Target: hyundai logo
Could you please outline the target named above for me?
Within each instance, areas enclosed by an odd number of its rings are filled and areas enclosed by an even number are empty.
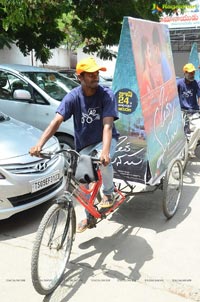
[[[35,170],[39,171],[43,171],[47,169],[47,163],[45,162],[41,162],[43,163],[40,163],[35,166]]]

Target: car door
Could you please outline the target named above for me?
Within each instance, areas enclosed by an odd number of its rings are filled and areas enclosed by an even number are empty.
[[[11,73],[4,71],[0,70],[0,82],[2,82],[1,79],[6,79],[6,84],[3,88],[7,90],[9,94],[5,95],[0,94],[0,110],[6,114],[10,115],[12,117],[21,121],[25,122],[29,121],[32,116],[35,115],[34,108],[30,108],[30,103],[28,103],[32,100],[22,99],[15,99],[13,96],[14,91],[17,89],[21,89],[30,91],[30,89],[28,83],[22,80],[22,79]]]
[[[44,131],[54,117],[58,106],[60,102],[57,100],[55,100],[49,96],[38,86],[30,80],[23,76],[12,71],[2,70],[1,68],[0,73],[0,85],[7,89],[9,93],[5,96],[0,94],[0,110],[6,114],[18,120],[34,126]],[[58,130],[58,131],[62,137],[62,134],[72,137],[74,136],[74,130],[72,117],[64,123],[62,123]],[[22,90],[22,92],[26,90],[30,93],[30,97],[25,99],[23,98],[19,99],[19,98],[16,99],[14,92],[17,89]],[[4,82],[6,77],[6,85]],[[1,78],[3,79],[1,82]]]
[[[0,74],[0,86],[4,85],[3,89],[9,92],[6,94],[1,94],[0,90],[0,111],[4,112],[14,118],[32,125],[42,130],[44,130],[47,126],[55,114],[55,112],[57,107],[56,103],[54,106],[50,106],[50,103],[46,100],[42,94],[41,94],[32,86],[22,78],[14,74],[7,71],[2,71],[1,69]],[[13,94],[16,89],[21,89],[26,90],[30,92],[31,98],[29,99],[16,99]],[[5,78],[6,80],[6,86],[5,83]]]

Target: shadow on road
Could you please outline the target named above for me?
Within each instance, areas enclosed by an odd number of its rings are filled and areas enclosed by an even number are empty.
[[[51,205],[51,201],[47,202],[33,208],[14,215],[9,218],[4,220],[0,220],[0,241],[9,239],[15,237],[22,236],[34,233],[37,229],[42,217],[47,210],[50,205]]]
[[[86,283],[89,279],[93,282],[109,282],[111,278],[120,281],[137,281],[140,277],[140,270],[146,261],[153,259],[153,250],[144,238],[132,234],[133,228],[131,227],[123,226],[115,232],[112,236],[104,237],[105,238],[95,237],[80,244],[79,247],[82,250],[86,250],[90,249],[90,251],[76,258],[72,261],[70,270],[65,275],[61,284],[50,296],[46,296],[43,301],[46,302],[58,301],[60,302],[69,301],[82,285]],[[107,257],[112,257],[112,261],[116,261],[114,265],[107,260]],[[97,259],[93,265],[91,265],[91,257],[95,257]],[[121,261],[125,261],[127,265],[122,266]],[[117,266],[116,270],[112,269]],[[118,260],[119,264],[115,264]],[[100,269],[101,274],[98,273]]]
[[[124,281],[128,280],[133,281],[140,279],[140,271],[146,261],[153,259],[153,250],[146,240],[140,236],[133,234],[133,230],[139,229],[150,229],[158,233],[163,232],[169,229],[174,229],[187,218],[191,212],[191,208],[190,204],[199,187],[194,181],[199,169],[198,163],[192,162],[188,164],[184,177],[184,182],[181,200],[177,211],[171,219],[167,219],[162,210],[163,190],[157,190],[153,193],[146,193],[137,195],[124,204],[108,219],[112,222],[122,225],[112,236],[102,238],[95,237],[78,245],[80,250],[85,250],[84,255],[83,253],[72,261],[70,269],[65,275],[62,283],[51,295],[44,298],[43,302],[52,302],[56,301],[65,302],[70,301],[77,291],[87,282],[95,282],[99,281],[103,282],[115,279],[118,281]],[[115,261],[114,265],[111,261]]]
[[[199,176],[200,167],[200,163],[199,159],[195,157],[196,158],[190,158],[190,160],[188,161],[184,175],[185,175],[184,184],[189,184],[191,185],[196,183],[196,181],[195,177],[198,176]]]
[[[190,204],[193,198],[199,189],[199,185],[197,183],[195,186],[195,178],[199,173],[200,165],[199,161],[194,159],[189,161],[183,178],[183,183],[182,194],[177,211],[171,219],[167,219],[164,215],[162,207],[163,199],[163,191],[159,189],[151,193],[142,193],[137,195],[128,201],[128,203],[124,203],[112,216],[110,219],[119,223],[123,225],[127,225],[133,227],[140,227],[144,228],[151,229],[158,233],[169,229],[173,229],[177,227],[181,222],[185,220],[190,213],[191,212],[191,208]]]

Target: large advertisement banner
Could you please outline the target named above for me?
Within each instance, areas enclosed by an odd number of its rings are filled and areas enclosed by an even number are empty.
[[[113,89],[117,97],[119,115],[120,119],[117,123],[117,127],[121,135],[114,161],[114,166],[125,179],[133,182],[150,183],[155,183],[165,172],[170,162],[177,157],[183,148],[185,141],[180,106],[177,91],[175,75],[168,28],[160,23],[125,17],[123,23],[119,46],[118,57],[116,63],[113,85]]]
[[[195,79],[198,83],[200,80],[200,76],[199,63],[198,46],[196,42],[195,41],[192,45],[191,50],[189,55],[189,59],[188,62],[193,64],[194,65],[196,69],[195,74]]]

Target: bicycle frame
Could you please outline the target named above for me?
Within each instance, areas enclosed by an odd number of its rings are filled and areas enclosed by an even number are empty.
[[[69,154],[71,158],[69,166],[67,171],[66,186],[66,192],[70,193],[71,197],[76,199],[91,215],[98,219],[105,218],[108,214],[112,212],[124,202],[127,196],[119,189],[115,186],[114,193],[115,191],[115,201],[112,207],[102,209],[98,209],[96,201],[102,185],[102,177],[101,172],[99,166],[99,161],[96,157],[91,157],[93,162],[97,163],[97,181],[93,182],[89,184],[82,184],[78,182],[73,175],[76,165],[79,154],[74,150],[71,149],[65,150],[62,149],[54,153],[48,152],[44,152],[40,153],[45,157],[49,157],[56,154],[65,152]],[[73,188],[72,192],[69,192],[69,185],[71,184]]]
[[[189,153],[193,154],[194,153],[199,141],[200,137],[200,116],[192,116],[197,113],[199,114],[200,112],[199,110],[191,110],[193,111],[185,110],[181,110],[183,111],[184,129],[188,144],[188,147]]]
[[[112,212],[118,207],[125,201],[126,197],[116,186],[114,192],[118,194],[119,200],[116,200],[116,201],[112,207],[105,209],[102,210],[104,211],[98,209],[97,204],[95,204],[95,199],[96,201],[99,192],[102,185],[102,178],[100,169],[98,167],[97,171],[98,179],[96,182],[90,183],[87,188],[87,186],[76,182],[76,186],[72,194],[81,205],[93,216],[98,219],[106,218],[104,217],[108,215],[108,214]]]
[[[67,150],[61,150],[54,152],[42,152],[41,156],[49,158],[59,153],[67,152],[71,157],[69,162],[66,156],[66,190],[46,212],[39,226],[33,248],[31,264],[31,276],[33,285],[36,291],[40,294],[45,295],[49,294],[55,290],[62,280],[63,274],[71,269],[67,266],[71,252],[73,242],[75,238],[76,228],[76,215],[73,203],[74,199],[87,209],[89,213],[95,217],[93,225],[89,225],[92,228],[116,208],[125,200],[125,196],[116,187],[115,192],[117,197],[113,206],[107,209],[101,209],[100,205],[98,210],[97,201],[101,201],[98,197],[102,183],[102,178],[99,166],[100,162],[97,158],[93,158],[84,157],[80,158],[79,165],[76,171],[77,161],[79,154],[74,150],[71,149]],[[84,182],[84,184],[80,183],[79,180]],[[94,167],[90,165],[94,163]],[[96,171],[92,171],[95,167]],[[84,185],[86,181],[87,188],[85,185]]]

